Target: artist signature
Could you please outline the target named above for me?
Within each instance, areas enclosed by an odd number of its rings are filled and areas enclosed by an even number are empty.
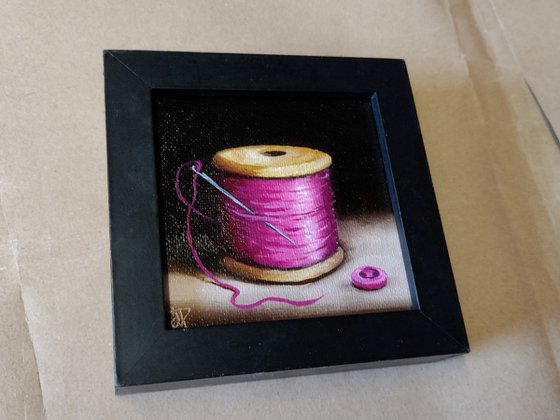
[[[179,307],[171,306],[170,309],[171,323],[171,327],[175,329],[178,328],[188,328],[188,322],[189,316],[191,312],[191,307]]]

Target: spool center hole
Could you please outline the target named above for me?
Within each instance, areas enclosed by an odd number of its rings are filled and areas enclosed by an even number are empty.
[[[260,153],[266,156],[268,156],[275,157],[285,155],[286,153],[285,151],[275,150],[271,150],[269,151],[264,151]]]

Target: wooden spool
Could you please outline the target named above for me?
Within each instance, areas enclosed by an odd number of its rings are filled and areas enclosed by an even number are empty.
[[[286,178],[307,176],[330,167],[332,160],[328,154],[311,148],[279,145],[255,145],[226,149],[216,153],[213,159],[214,166],[223,171],[239,175],[260,178]],[[277,283],[297,283],[311,281],[317,279],[338,267],[342,263],[344,256],[343,250],[339,247],[335,253],[326,259],[310,266],[293,269],[279,269],[254,265],[241,261],[229,256],[224,259],[224,265],[231,272],[245,278]]]

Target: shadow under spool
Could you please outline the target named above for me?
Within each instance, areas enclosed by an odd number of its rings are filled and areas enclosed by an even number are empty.
[[[216,153],[213,159],[214,166],[223,172],[245,177],[270,179],[306,177],[331,167],[332,159],[328,154],[311,148],[277,145],[256,145],[226,149]],[[343,262],[344,252],[339,245],[333,253],[319,262],[305,267],[284,269],[271,267],[266,267],[231,256],[224,257],[224,266],[231,272],[245,278],[277,283],[297,283],[311,281],[317,279],[338,267]]]

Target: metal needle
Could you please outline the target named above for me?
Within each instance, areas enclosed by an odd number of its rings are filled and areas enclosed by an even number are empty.
[[[228,191],[222,187],[209,176],[205,173],[197,170],[194,164],[190,169],[197,174],[203,179],[231,200],[236,204],[242,208],[248,213],[252,215],[256,215],[256,213],[251,209],[243,203],[232,194]],[[288,241],[295,246],[297,246],[296,242],[294,241],[279,229],[269,222],[263,222],[266,226],[270,228],[276,232]]]

